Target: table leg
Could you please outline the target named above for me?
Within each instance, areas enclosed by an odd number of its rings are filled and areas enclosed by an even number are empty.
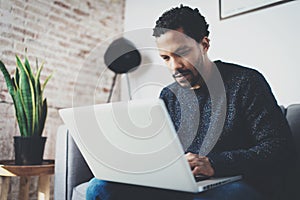
[[[43,176],[39,176],[38,187],[38,200],[49,200],[50,198],[50,177],[52,176],[48,175],[41,175]]]
[[[9,189],[10,177],[6,176],[1,177],[3,176],[0,177],[1,179],[1,185],[0,196],[0,200],[7,200],[8,191]]]
[[[29,198],[29,189],[30,181],[30,177],[25,176],[23,177],[24,176],[20,177],[20,183],[19,188],[20,186],[19,193],[19,200],[28,200]]]

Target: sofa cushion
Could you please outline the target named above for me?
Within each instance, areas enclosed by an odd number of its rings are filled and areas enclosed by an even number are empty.
[[[72,196],[72,200],[85,200],[86,198],[85,199],[86,195],[86,190],[88,186],[88,182],[86,182],[81,184],[80,184],[77,186],[73,188]]]

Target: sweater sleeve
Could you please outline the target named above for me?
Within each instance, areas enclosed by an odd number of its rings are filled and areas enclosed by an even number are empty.
[[[252,145],[247,148],[208,154],[210,160],[215,171],[215,175],[219,176],[239,174],[245,175],[273,173],[280,168],[282,164],[286,162],[290,154],[289,142],[291,137],[290,129],[285,118],[281,112],[280,108],[277,103],[267,82],[262,75],[257,72],[255,72],[245,81],[243,95],[241,95],[240,108],[235,108],[243,111],[240,117],[244,120],[244,128],[240,131],[247,134],[251,141],[249,141]]]

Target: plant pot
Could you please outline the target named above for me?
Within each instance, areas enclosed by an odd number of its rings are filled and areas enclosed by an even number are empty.
[[[37,165],[42,164],[44,151],[45,144],[47,137],[37,136],[24,137],[22,136],[14,136],[15,159],[15,164],[18,165]]]

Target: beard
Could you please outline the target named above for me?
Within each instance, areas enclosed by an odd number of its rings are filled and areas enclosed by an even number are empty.
[[[194,69],[196,70],[184,69],[178,69],[172,76],[179,85],[184,88],[193,88],[193,87],[198,85],[201,86],[204,82],[204,80],[200,73],[200,71],[199,69],[201,65],[199,60],[196,66],[194,66]]]

